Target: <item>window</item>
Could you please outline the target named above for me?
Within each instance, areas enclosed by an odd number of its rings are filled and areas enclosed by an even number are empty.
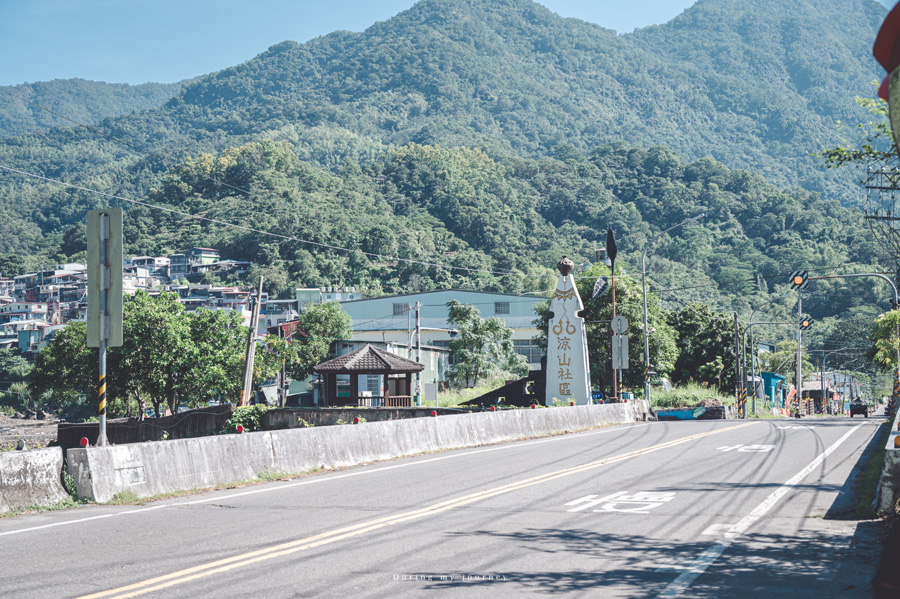
[[[397,317],[398,316],[406,316],[410,311],[410,305],[405,303],[393,303],[393,316]]]
[[[514,348],[515,352],[525,357],[527,362],[530,364],[539,364],[544,352],[529,339],[525,340],[513,340]]]
[[[500,315],[506,315],[510,314],[510,302],[495,302],[495,314]]]

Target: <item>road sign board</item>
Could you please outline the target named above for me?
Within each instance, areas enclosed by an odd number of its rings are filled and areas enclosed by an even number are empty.
[[[610,321],[610,326],[613,331],[618,334],[624,334],[628,327],[628,322],[625,316],[616,316]]]
[[[87,266],[88,288],[87,341],[88,347],[99,347],[101,336],[106,339],[107,347],[117,347],[123,345],[123,284],[122,280],[123,258],[123,209],[119,207],[102,210],[89,210],[87,216]],[[101,295],[106,292],[105,312],[101,310]]]
[[[615,370],[624,370],[628,368],[629,337],[626,335],[612,335],[612,368]]]
[[[596,299],[598,297],[604,295],[609,288],[609,284],[606,277],[600,276],[597,280],[594,285],[592,295],[592,299]]]

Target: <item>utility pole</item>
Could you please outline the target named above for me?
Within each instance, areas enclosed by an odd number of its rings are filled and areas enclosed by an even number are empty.
[[[825,395],[825,377],[824,369],[825,355],[823,354],[820,372],[821,392],[823,410],[825,410],[827,405]],[[826,413],[830,412],[830,410],[827,410]],[[817,365],[818,367],[818,360]]]
[[[735,348],[736,376],[736,395],[739,409],[741,410],[742,417],[746,417],[744,406],[741,402],[743,384],[741,366],[741,359],[740,332],[737,312],[734,312]]]
[[[249,402],[249,398],[252,388],[253,373],[255,356],[257,331],[261,300],[263,281],[263,277],[260,275],[257,293],[255,300],[251,299],[253,306],[251,313],[251,320],[246,355],[244,376],[239,406],[246,406]]]
[[[285,408],[288,389],[286,383],[286,365],[283,361],[279,374],[280,394],[279,393],[280,403],[279,407]],[[278,329],[280,339],[287,339],[284,328],[279,324]],[[287,341],[285,341],[286,345]]]
[[[416,305],[416,362],[421,364],[421,315],[420,310],[421,304],[417,300]],[[416,372],[416,383],[415,394],[417,402],[416,403],[421,404],[421,372]],[[435,407],[438,408],[438,401],[436,396],[435,401]]]
[[[797,334],[797,349],[796,372],[796,383],[798,407],[798,414],[800,413],[803,404],[802,389],[802,357],[801,353],[802,349],[802,331],[799,327],[799,324],[802,319],[802,296],[800,291],[798,288],[798,314],[797,318],[798,326],[796,336]]]
[[[98,414],[99,418],[98,446],[107,446],[106,420],[107,402],[106,382],[107,368],[107,347],[120,347],[123,343],[123,303],[122,280],[123,258],[123,212],[121,208],[88,211],[87,219],[88,289],[87,346],[99,348]]]

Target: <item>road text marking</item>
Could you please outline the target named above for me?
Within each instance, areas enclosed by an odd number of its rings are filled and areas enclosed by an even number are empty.
[[[579,505],[568,512],[577,512],[600,505],[600,509],[594,509],[593,512],[613,512],[643,514],[648,514],[649,510],[661,506],[675,498],[675,492],[667,492],[639,491],[630,495],[625,491],[599,498],[595,495],[589,495],[580,499],[564,504],[568,506]]]
[[[608,465],[663,450],[695,440],[756,424],[751,422],[705,432],[641,449],[517,481],[508,484],[447,500],[419,509],[387,516],[308,537],[210,562],[124,586],[84,596],[79,599],[97,599],[109,597],[124,599],[164,589],[267,560],[315,548],[394,525],[435,515],[459,507],[560,478],[596,469]]]

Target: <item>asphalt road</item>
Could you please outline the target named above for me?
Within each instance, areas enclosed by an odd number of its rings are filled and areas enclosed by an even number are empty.
[[[837,519],[854,506],[853,481],[860,460],[883,417],[745,421],[707,421],[639,424],[392,461],[297,479],[132,506],[90,506],[0,520],[0,597],[102,597],[476,597],[537,596],[776,598],[871,597],[868,587],[880,552],[878,523]]]

